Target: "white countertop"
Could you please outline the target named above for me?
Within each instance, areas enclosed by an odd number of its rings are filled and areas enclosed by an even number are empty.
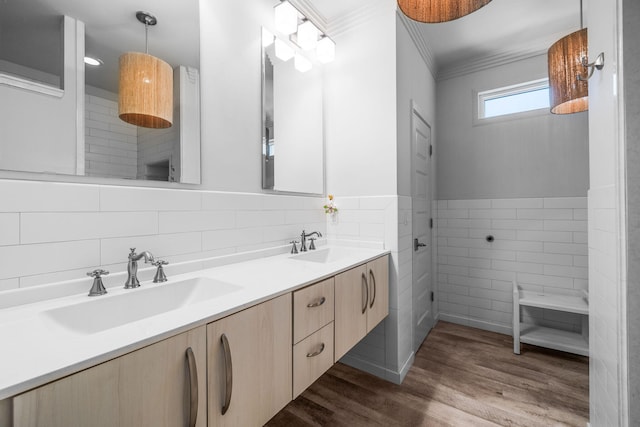
[[[141,281],[141,287],[133,290],[110,288],[108,294],[90,299],[87,295],[90,284],[84,293],[27,304],[0,310],[0,367],[0,400],[7,398],[122,355],[198,326],[203,325],[243,309],[318,281],[388,253],[389,251],[364,248],[341,248],[343,256],[339,260],[323,263],[290,259],[296,255],[285,254],[252,260],[178,275],[161,284],[155,284],[150,281]],[[239,289],[221,296],[132,322],[96,333],[75,332],[59,325],[42,315],[44,311],[73,304],[114,297],[131,292],[143,292],[149,287],[163,286],[187,279],[206,277],[236,285]],[[85,319],[76,319],[80,324]]]

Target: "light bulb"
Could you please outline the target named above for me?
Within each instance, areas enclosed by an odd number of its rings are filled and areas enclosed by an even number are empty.
[[[319,31],[315,25],[311,21],[307,20],[298,26],[297,33],[297,37],[296,41],[299,46],[304,50],[308,50],[312,49],[316,47],[318,41]]]
[[[332,62],[335,58],[335,42],[328,37],[325,36],[319,40],[317,45],[316,52],[316,57],[319,62],[324,63]]]
[[[298,17],[298,12],[289,2],[285,0],[275,7],[275,26],[278,31],[284,34],[288,35],[293,33],[297,31]]]
[[[267,47],[274,43],[274,35],[263,27],[262,30],[262,45],[263,47]]]
[[[299,53],[295,53],[294,63],[294,67],[299,71],[305,73],[303,72],[309,71],[312,67],[312,65],[311,61],[306,58]]]
[[[292,47],[291,47],[281,40],[276,38],[275,43],[275,53],[276,57],[285,62],[292,58],[294,55],[294,51]]]
[[[91,66],[98,66],[103,65],[103,61],[97,58],[89,57],[90,56],[85,56],[84,59],[84,63]]]

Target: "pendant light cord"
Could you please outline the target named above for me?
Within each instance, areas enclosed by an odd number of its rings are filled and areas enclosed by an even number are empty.
[[[580,0],[580,29],[582,29],[584,28],[583,23],[583,4],[582,0]]]
[[[148,29],[149,25],[148,22],[145,21],[145,53],[148,54]]]

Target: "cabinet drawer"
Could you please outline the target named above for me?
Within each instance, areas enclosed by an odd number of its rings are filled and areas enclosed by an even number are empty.
[[[297,343],[327,324],[334,320],[334,278],[331,278],[299,290],[293,293],[293,342]]]
[[[297,344],[293,348],[293,396],[294,400],[300,394],[333,365],[334,341],[334,323],[332,322]]]

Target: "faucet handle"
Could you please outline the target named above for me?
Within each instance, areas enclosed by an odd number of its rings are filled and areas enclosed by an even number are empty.
[[[96,296],[103,295],[107,293],[107,291],[104,286],[101,277],[103,275],[108,275],[109,273],[107,270],[97,269],[90,272],[85,273],[90,277],[94,277],[93,283],[88,296]]]
[[[317,239],[313,237],[310,237],[309,239],[311,243],[310,242],[309,249],[310,250],[314,250],[316,249],[314,241]]]
[[[88,276],[96,278],[99,278],[104,275],[108,275],[109,273],[110,272],[102,269],[96,269],[94,270],[86,273],[87,275]]]
[[[297,254],[298,252],[298,250],[296,244],[299,243],[298,241],[294,240],[290,242],[292,244],[291,253],[292,254]]]
[[[159,259],[156,260],[152,261],[151,260],[151,264],[158,268],[157,269],[157,270],[153,280],[153,284],[154,283],[164,282],[168,280],[165,273],[164,274],[163,266],[169,264],[167,261]]]

